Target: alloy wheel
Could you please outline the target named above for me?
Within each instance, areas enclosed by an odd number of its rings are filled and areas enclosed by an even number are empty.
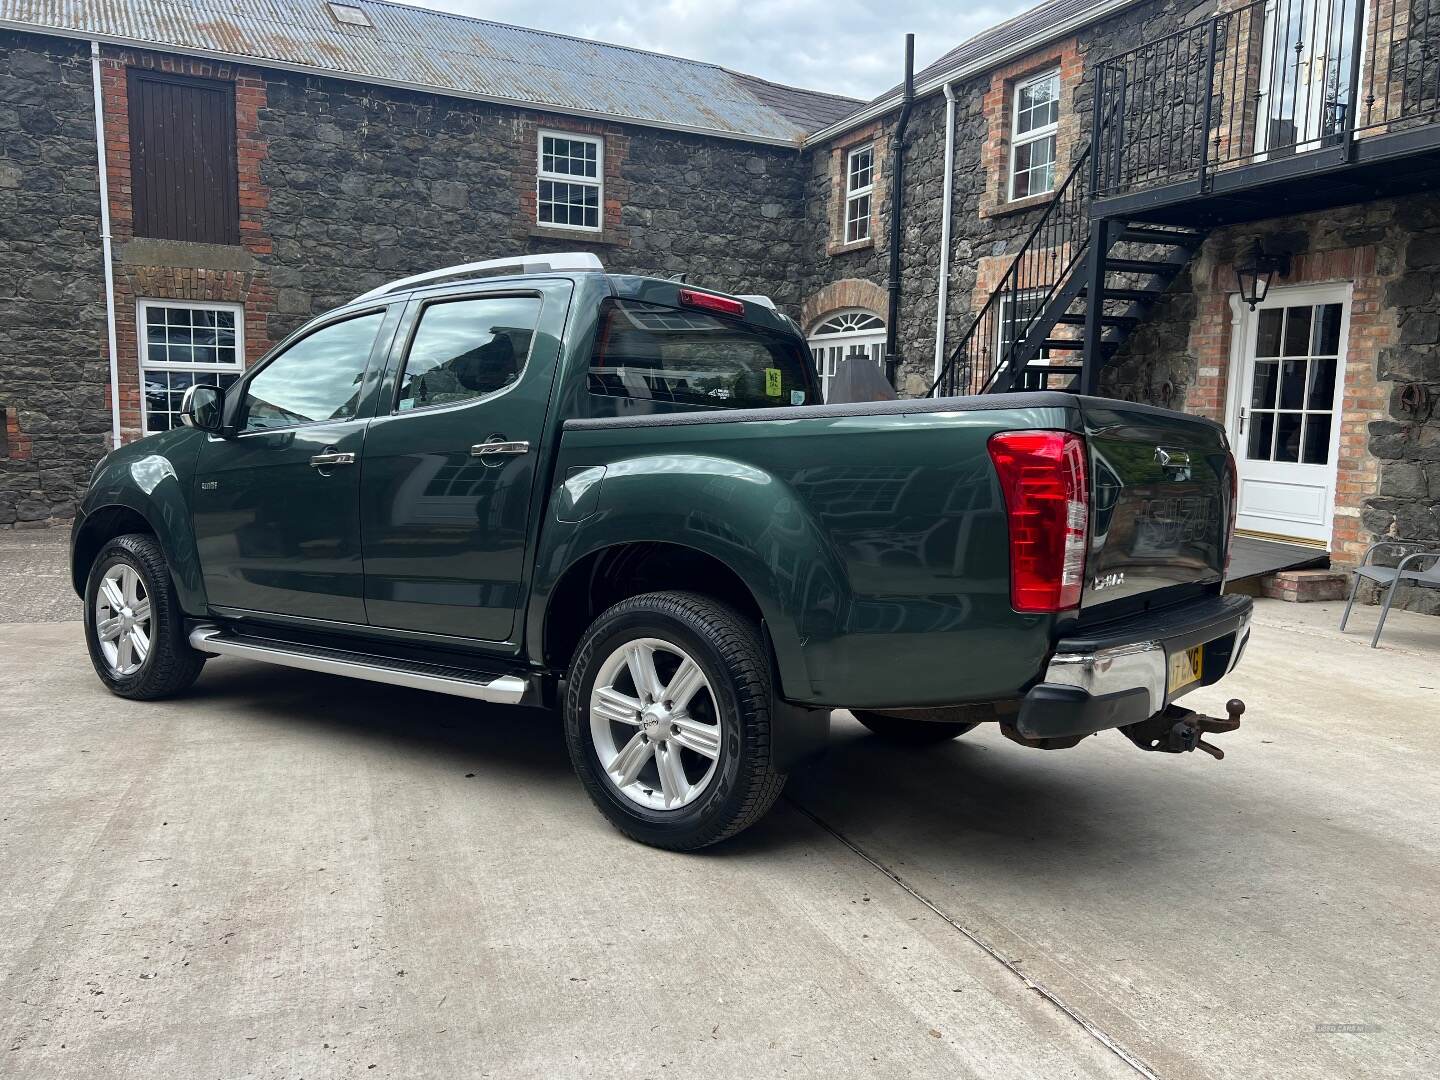
[[[630,640],[613,651],[599,668],[590,697],[589,719],[591,735],[598,762],[618,791],[628,800],[649,810],[672,811],[687,806],[702,795],[714,778],[720,753],[723,719],[708,678],[693,658],[677,645],[655,637]]]
[[[113,673],[120,676],[129,676],[140,670],[150,652],[152,628],[152,610],[149,596],[139,573],[127,563],[117,562],[104,571],[94,599],[93,618],[98,641],[105,660]]]

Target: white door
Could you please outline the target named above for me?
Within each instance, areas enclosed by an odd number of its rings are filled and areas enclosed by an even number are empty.
[[[1264,9],[1265,37],[1257,95],[1260,99],[1260,115],[1256,131],[1256,153],[1289,154],[1315,149],[1345,127],[1349,105],[1349,80],[1354,33],[1354,0],[1269,0]]]
[[[1254,312],[1246,311],[1239,337],[1240,351],[1231,388],[1232,409],[1230,431],[1239,470],[1238,529],[1328,545],[1331,536],[1349,310],[1349,285],[1274,290]]]

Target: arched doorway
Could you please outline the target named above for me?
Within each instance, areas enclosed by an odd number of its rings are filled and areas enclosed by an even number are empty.
[[[808,340],[822,383],[822,389],[828,401],[831,381],[837,372],[841,358],[869,358],[878,365],[883,364],[886,333],[884,320],[872,312],[862,309],[848,309],[830,313],[816,323],[810,333]]]

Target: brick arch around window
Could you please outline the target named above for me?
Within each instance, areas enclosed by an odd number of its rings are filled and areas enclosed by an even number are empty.
[[[800,323],[807,334],[822,317],[832,312],[847,309],[864,309],[873,312],[883,319],[887,310],[888,299],[885,289],[869,280],[854,278],[849,278],[830,283],[809,296],[802,304]]]

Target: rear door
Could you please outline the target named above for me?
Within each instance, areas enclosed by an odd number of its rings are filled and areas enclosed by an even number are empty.
[[[365,443],[360,496],[367,613],[373,626],[503,643],[511,637],[524,594],[525,551],[545,420],[571,288],[569,281],[546,281],[522,287],[455,290],[410,302]]]
[[[1143,597],[1178,585],[1218,583],[1222,579],[1229,518],[1229,480],[1228,449],[1222,428],[1202,418],[1105,399],[1081,398],[1081,405],[1092,468],[1092,528],[1081,607],[1089,608],[1118,599]]]

